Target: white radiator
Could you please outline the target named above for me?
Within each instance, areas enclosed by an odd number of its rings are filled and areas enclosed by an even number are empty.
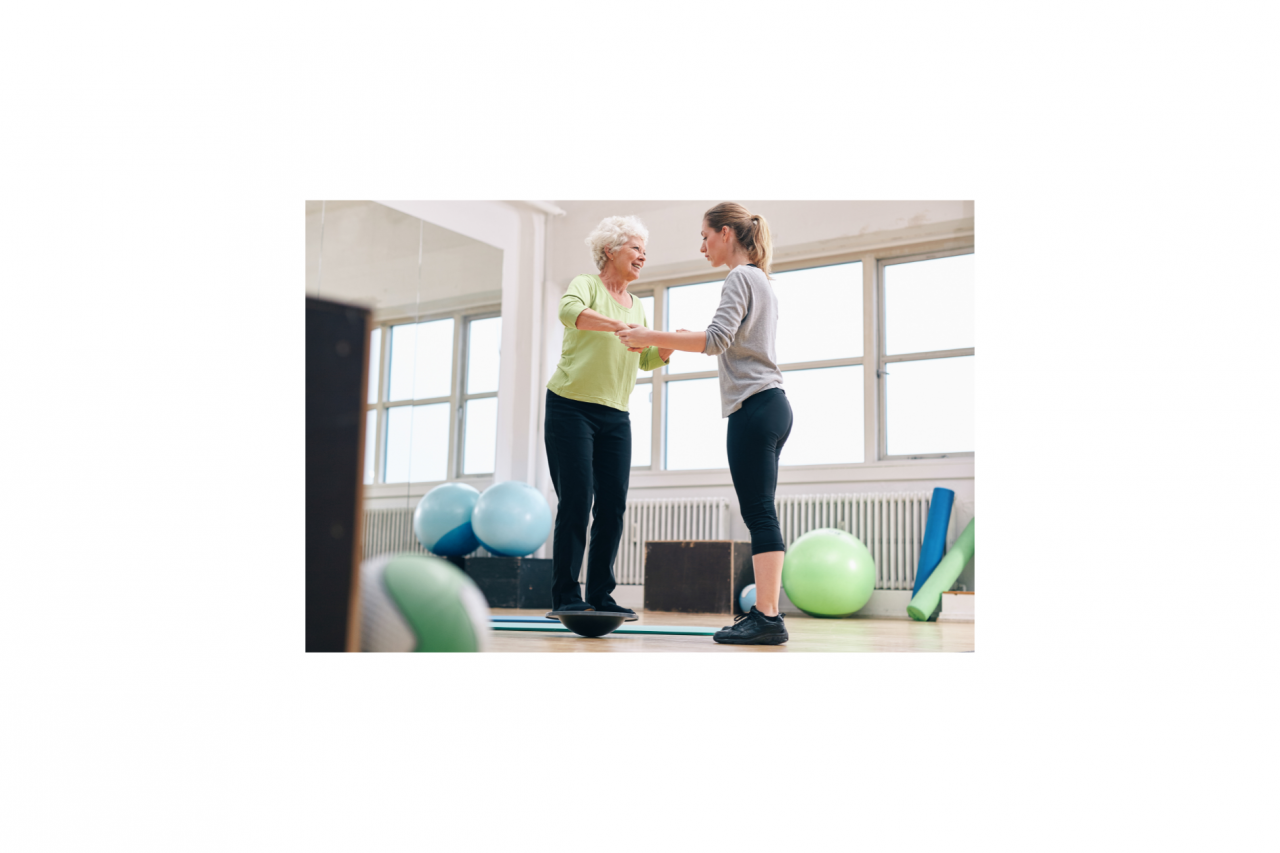
[[[877,566],[876,590],[908,590],[912,589],[930,503],[931,492],[880,493],[780,496],[775,501],[784,542],[789,546],[801,535],[817,528],[834,527],[856,535],[870,550]],[[644,584],[644,544],[649,541],[676,540],[729,540],[732,536],[730,505],[726,498],[701,498],[697,499],[629,501],[623,518],[624,532],[613,568],[618,584],[629,585]],[[412,508],[365,510],[362,558],[407,551],[425,553],[412,532]],[[953,508],[946,545],[953,545],[957,530],[956,513],[960,506],[959,500]],[[481,547],[468,556],[490,556]],[[579,580],[585,583],[586,555]]]
[[[912,590],[930,504],[931,492],[881,493],[784,496],[776,498],[776,506],[784,542],[789,546],[804,533],[821,528],[839,528],[857,537],[870,549],[877,571],[876,590]],[[955,506],[949,528],[947,546],[952,545],[955,535]]]
[[[644,545],[647,541],[666,540],[725,540],[730,538],[730,508],[726,498],[703,498],[699,499],[629,501],[623,519],[624,534],[613,566],[618,584],[643,584]],[[426,553],[412,532],[412,508],[365,510],[362,557],[366,560],[382,554],[403,552]],[[491,556],[487,550],[480,548],[466,556]],[[580,581],[585,583],[585,554]]]
[[[362,561],[380,555],[406,552],[427,553],[421,546],[412,531],[413,508],[368,509],[364,512]],[[491,556],[484,548],[479,548],[467,556]]]
[[[724,498],[700,498],[696,499],[629,501],[623,519],[623,532],[614,566],[615,579],[619,585],[644,584],[644,544],[649,541],[676,540],[728,540],[731,532],[729,501]],[[586,561],[585,555],[579,581],[586,583]]]

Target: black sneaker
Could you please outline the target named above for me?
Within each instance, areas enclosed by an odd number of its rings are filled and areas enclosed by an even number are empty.
[[[595,611],[605,613],[611,613],[625,615],[624,622],[638,621],[638,616],[635,611],[621,606],[614,602],[610,601],[609,603],[593,605]]]
[[[578,601],[558,606],[553,606],[552,610],[546,614],[546,618],[556,618],[551,614],[555,612],[574,611],[589,611],[593,610],[592,606],[582,601]]]
[[[747,614],[737,616],[733,625],[725,627],[713,635],[713,640],[718,643],[731,644],[739,644],[776,645],[785,643],[790,639],[784,623],[784,618],[781,611],[777,617],[767,617],[762,613],[754,605]]]

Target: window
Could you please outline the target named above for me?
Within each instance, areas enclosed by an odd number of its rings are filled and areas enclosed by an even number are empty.
[[[495,313],[437,317],[415,321],[385,321],[371,332],[366,455],[364,483],[436,482],[462,476],[490,474],[494,471],[501,320]]]
[[[722,280],[666,288],[667,309],[664,327],[666,331],[676,331],[680,329],[701,330],[706,328],[713,316],[720,302]],[[716,372],[718,361],[713,357],[691,353],[680,353],[678,358],[674,358],[668,370],[670,374],[710,371]]]
[[[653,385],[651,380],[647,380],[643,383],[638,381],[629,399],[629,411],[632,429],[632,467],[650,468],[652,459]]]
[[[974,295],[972,247],[955,245],[929,254],[909,247],[872,251],[772,274],[780,311],[775,351],[796,421],[781,459],[783,466],[853,464],[884,459],[971,454],[974,449]],[[669,367],[640,375],[630,403],[633,439],[633,468],[653,470],[727,469],[725,446],[727,420],[721,417],[717,359],[693,353],[675,353]],[[657,285],[642,298],[651,327],[669,330],[706,328],[719,304],[722,277],[712,281],[676,281]]]
[[[807,268],[774,274],[774,288],[778,299],[779,321],[776,345],[779,366],[783,372],[784,389],[794,414],[794,424],[781,458],[782,465],[801,465],[862,463],[865,459],[863,412],[863,265],[861,261]]]
[[[974,255],[970,253],[882,263],[883,334],[880,361],[882,411],[884,420],[881,451],[884,458],[943,455],[974,451]]]
[[[462,475],[487,474],[493,472],[496,452],[497,398],[499,374],[499,352],[501,336],[501,317],[471,320],[467,337],[467,365],[463,417],[464,423],[463,460]]]
[[[684,470],[728,467],[726,445],[728,421],[721,416],[721,401],[718,379],[715,375],[707,378],[686,379],[664,383],[667,408],[666,470]]]
[[[779,312],[776,356],[784,377],[784,386],[795,415],[795,424],[782,458],[785,465],[858,463],[864,461],[862,370],[863,343],[862,304],[862,263],[858,261],[777,273],[773,277]],[[728,422],[721,415],[717,359],[684,353],[675,356],[666,384],[666,470],[684,470],[728,467],[724,444]],[[705,328],[719,304],[721,281],[668,287],[669,330]]]
[[[863,435],[863,368],[861,364],[845,366],[784,371],[784,388],[794,415],[792,432],[782,453],[781,462],[787,465],[825,465],[863,462],[864,458]]]
[[[670,366],[663,369],[666,379],[663,389],[665,420],[662,445],[665,450],[664,469],[669,470],[727,468],[726,442],[727,421],[722,418],[718,380],[718,360],[714,357],[693,353],[678,352],[673,354]],[[722,279],[665,288],[665,310],[661,328],[671,332],[681,329],[701,330],[707,327],[719,304]]]

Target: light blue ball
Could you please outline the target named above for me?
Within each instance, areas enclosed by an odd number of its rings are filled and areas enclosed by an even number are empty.
[[[740,594],[739,602],[741,609],[744,613],[749,612],[756,602],[756,587],[753,583],[744,588]]]
[[[479,542],[473,530],[472,521],[473,511],[481,495],[474,487],[461,483],[445,483],[433,489],[422,498],[414,512],[412,523],[414,534],[423,547],[430,552],[442,556],[463,556],[477,549]]]
[[[474,533],[484,547],[495,555],[514,557],[523,557],[535,552],[546,540],[551,530],[551,513],[546,501],[536,489],[520,481],[508,481],[492,485],[481,495],[472,513],[471,522]]]

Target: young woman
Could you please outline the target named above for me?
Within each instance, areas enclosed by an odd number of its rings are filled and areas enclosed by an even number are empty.
[[[780,454],[794,422],[775,355],[777,300],[768,277],[772,255],[770,231],[764,218],[728,201],[706,211],[702,225],[702,252],[713,267],[728,266],[720,304],[706,331],[659,332],[639,326],[614,333],[633,351],[654,347],[718,355],[722,416],[729,418],[727,442],[729,465],[743,518],[751,533],[757,600],[751,611],[714,635],[715,642],[735,644],[782,644],[789,638],[778,606],[785,549],[774,504]]]

